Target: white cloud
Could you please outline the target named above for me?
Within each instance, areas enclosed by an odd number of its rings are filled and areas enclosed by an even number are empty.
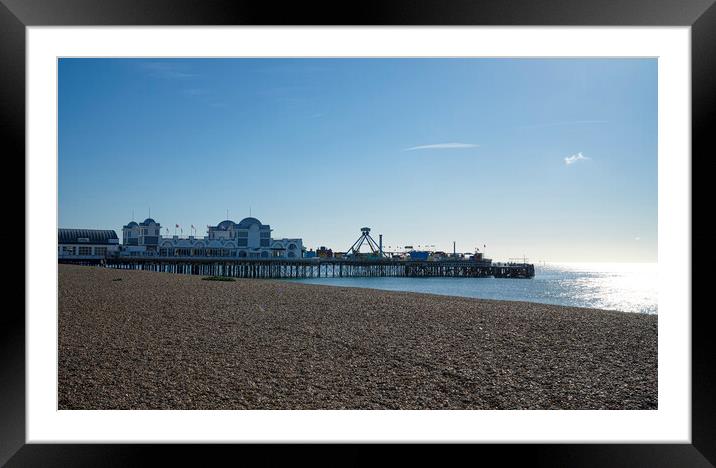
[[[466,143],[442,143],[440,144],[435,144],[416,146],[404,149],[404,151],[424,150],[435,149],[449,149],[472,148],[480,146],[476,144]]]
[[[635,241],[639,241],[642,239],[639,237],[635,237],[634,239]]]
[[[583,156],[584,155],[580,152],[575,155],[573,155],[564,158],[565,164],[570,165],[575,163],[581,160],[587,160],[591,159],[591,158]]]

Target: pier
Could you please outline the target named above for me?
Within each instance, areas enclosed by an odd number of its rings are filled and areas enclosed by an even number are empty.
[[[59,259],[60,263],[67,263],[87,265],[99,265],[107,268],[151,271],[210,276],[223,276],[239,278],[291,279],[306,278],[375,277],[415,277],[528,278],[534,277],[534,265],[526,263],[496,263],[454,259],[436,260],[400,260],[384,258],[337,258],[257,259],[235,258],[138,256],[138,257],[109,258],[103,260]]]

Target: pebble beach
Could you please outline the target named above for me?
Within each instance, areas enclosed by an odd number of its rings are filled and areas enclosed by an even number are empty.
[[[83,409],[620,409],[657,409],[657,316],[552,305],[305,284],[275,280],[206,281],[197,276],[67,265],[59,265],[58,366],[58,404],[60,410]]]

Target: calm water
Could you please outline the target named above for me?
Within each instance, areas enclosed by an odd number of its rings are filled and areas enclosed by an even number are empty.
[[[427,293],[501,300],[512,300],[633,312],[657,314],[657,264],[642,264],[549,264],[536,266],[536,276],[532,279],[457,278],[317,278],[294,280],[305,283]]]

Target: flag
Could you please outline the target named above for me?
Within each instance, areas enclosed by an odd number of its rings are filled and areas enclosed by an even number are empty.
[[[191,227],[192,229],[196,229],[192,223]]]
[[[174,226],[177,228],[181,227],[177,224]]]

